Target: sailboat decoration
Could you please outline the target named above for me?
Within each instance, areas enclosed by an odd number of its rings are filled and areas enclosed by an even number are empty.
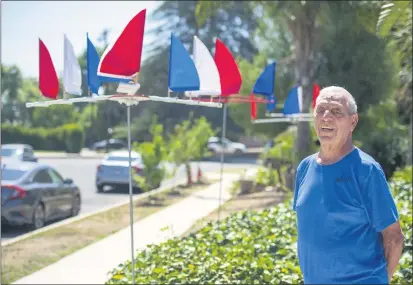
[[[53,99],[57,99],[59,90],[59,83],[57,74],[52,60],[49,52],[46,46],[40,38],[39,41],[39,88],[43,96],[49,98]]]
[[[251,95],[250,93],[251,103],[251,116],[254,120],[257,115],[257,109],[255,95],[256,94],[264,95],[267,99],[266,108],[268,113],[275,109],[276,103],[274,92],[275,86],[275,82],[276,62],[271,62],[273,63],[268,64],[258,78],[255,83]]]
[[[255,123],[276,122],[286,122],[291,121],[291,119],[302,121],[311,121],[313,117],[313,113],[303,113],[303,101],[302,86],[298,85],[294,85],[290,90],[284,103],[282,113],[267,113],[266,116],[269,117],[273,117],[270,119],[264,119],[256,120],[257,115],[256,112],[256,106],[251,105],[251,118]],[[318,84],[314,83],[313,88],[313,106],[315,106],[315,101],[318,95],[320,88]],[[267,107],[267,112],[271,112],[268,109]]]
[[[140,70],[145,23],[146,13],[146,9],[142,9],[135,17],[131,19],[115,42],[107,47],[100,60],[97,73],[102,81],[114,81],[113,78],[119,82],[118,92],[133,94],[139,89],[140,85],[138,82],[138,74]]]
[[[70,94],[79,96],[82,95],[81,85],[82,83],[82,74],[80,65],[75,54],[74,49],[70,41],[64,33],[64,60],[63,81],[63,85],[65,94]]]
[[[201,66],[202,61],[195,62],[188,51],[179,39],[172,32],[171,36],[171,40],[169,60],[168,85],[168,97],[153,96],[149,96],[150,99],[154,101],[158,101],[191,105],[200,105],[210,107],[222,107],[221,103],[195,101],[186,99],[180,99],[177,97],[170,97],[171,92],[183,92],[187,95],[194,98],[204,93],[211,94],[205,87],[202,91],[203,86],[208,86],[208,82],[210,82],[210,78],[206,77],[208,69],[205,70],[205,62]],[[216,66],[214,72],[212,75],[215,79],[211,80],[215,86],[219,83],[219,74]],[[202,50],[201,55],[206,50],[202,48],[203,44],[194,39],[196,41],[197,49]],[[211,55],[207,60],[207,64],[214,63]],[[219,95],[219,90],[216,90],[211,93],[214,94]],[[201,78],[201,74],[204,74],[203,79]],[[198,62],[198,68],[196,65]]]

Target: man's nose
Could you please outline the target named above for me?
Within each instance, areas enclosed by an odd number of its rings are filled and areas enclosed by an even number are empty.
[[[330,110],[326,110],[323,114],[323,120],[328,120],[333,119],[333,116]]]

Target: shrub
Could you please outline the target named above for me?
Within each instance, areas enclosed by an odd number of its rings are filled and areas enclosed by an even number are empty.
[[[29,144],[36,150],[41,150],[64,151],[74,153],[80,152],[84,141],[84,134],[82,128],[76,124],[68,124],[55,128],[48,129],[44,128],[27,128],[22,126],[6,125],[2,125],[2,144],[15,143]]]

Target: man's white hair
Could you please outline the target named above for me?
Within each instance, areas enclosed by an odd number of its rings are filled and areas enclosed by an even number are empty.
[[[357,106],[356,102],[354,98],[345,88],[337,86],[330,86],[323,88],[320,92],[316,100],[316,106],[320,100],[323,99],[333,99],[338,100],[344,97],[347,103],[348,110],[350,114],[356,114],[357,112]]]

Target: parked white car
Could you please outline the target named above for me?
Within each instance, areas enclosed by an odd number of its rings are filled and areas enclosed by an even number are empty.
[[[14,160],[22,161],[37,162],[38,160],[34,153],[32,146],[25,144],[5,144],[1,145],[1,158],[7,160],[13,159]]]
[[[96,177],[96,188],[98,193],[102,193],[104,190],[104,186],[110,186],[114,187],[121,186],[129,186],[129,151],[113,151],[106,155],[97,168]],[[142,175],[143,169],[144,167],[141,155],[133,150],[131,153],[131,167],[135,174]],[[132,178],[133,187],[138,188],[138,186]]]
[[[245,145],[241,143],[233,142],[226,138],[225,137],[222,144],[221,139],[222,138],[216,137],[210,137],[208,141],[208,149],[214,153],[219,155],[223,150],[224,154],[233,154],[240,155],[246,152],[247,148],[246,145]]]

